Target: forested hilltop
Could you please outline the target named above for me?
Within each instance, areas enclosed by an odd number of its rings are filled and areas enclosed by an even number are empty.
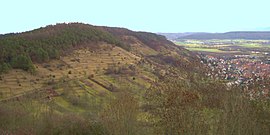
[[[16,68],[23,69],[30,72],[34,73],[35,70],[32,63],[40,63],[49,61],[51,59],[56,59],[63,55],[65,55],[75,49],[86,47],[95,48],[97,42],[104,42],[115,45],[129,51],[131,51],[130,40],[123,39],[123,36],[133,36],[137,38],[146,45],[155,50],[159,50],[165,47],[167,49],[175,50],[174,48],[182,49],[180,47],[176,47],[174,44],[169,41],[167,41],[165,37],[151,33],[141,32],[133,32],[129,30],[121,28],[117,28],[101,27],[95,26],[79,23],[72,23],[68,24],[63,24],[51,25],[31,31],[21,33],[1,35],[0,38],[0,73],[7,72],[11,68]]]
[[[34,68],[31,62],[43,63],[41,62],[46,62],[51,59],[55,59],[73,49],[81,47],[86,44],[91,47],[88,43],[93,43],[103,41],[123,48],[129,51],[130,47],[128,45],[122,42],[117,38],[111,34],[106,31],[101,30],[93,26],[89,25],[82,24],[76,23],[71,24],[59,24],[55,26],[48,26],[44,28],[40,28],[32,31],[16,34],[12,34],[2,35],[0,38],[0,48],[1,46],[0,55],[0,72],[6,72],[10,68],[18,68],[26,70],[34,73]]]

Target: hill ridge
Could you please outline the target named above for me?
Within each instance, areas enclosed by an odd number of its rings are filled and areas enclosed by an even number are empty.
[[[175,33],[174,37],[173,34],[160,33],[161,35],[165,35],[169,40],[174,40],[191,39],[199,39],[203,40],[212,39],[237,39],[262,40],[270,40],[270,31],[230,31],[232,32],[218,33],[204,33],[200,32],[196,33],[190,33],[186,35]]]

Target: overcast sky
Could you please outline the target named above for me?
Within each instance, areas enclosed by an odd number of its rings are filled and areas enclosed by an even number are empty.
[[[0,11],[1,15],[0,26],[0,33],[21,32],[37,28],[51,24],[66,22],[81,22],[96,25],[100,25],[122,27],[138,31],[161,32],[220,32],[246,30],[252,30],[259,28],[270,27],[270,7],[269,9],[270,0],[131,0],[73,0],[46,0],[42,1],[36,0],[3,0],[0,4]]]

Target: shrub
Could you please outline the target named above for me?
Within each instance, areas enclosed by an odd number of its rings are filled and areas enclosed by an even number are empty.
[[[149,114],[151,114],[148,120],[154,124],[155,128],[156,134],[222,134],[220,135],[235,134],[243,135],[260,134],[265,135],[269,134],[270,129],[269,125],[270,118],[269,120],[270,113],[269,111],[270,105],[269,101],[259,101],[261,100],[252,101],[245,97],[240,88],[235,87],[228,92],[221,82],[214,81],[196,78],[197,79],[187,81],[183,80],[179,80],[172,78],[166,78],[168,79],[160,80],[157,84],[152,86],[146,93],[145,97],[146,101],[144,108]]]
[[[59,59],[60,57],[59,51],[55,49],[50,49],[49,48],[48,53],[49,58],[54,59]]]
[[[18,55],[18,56],[13,58],[11,62],[11,66],[14,68],[22,69],[26,71],[28,71],[32,73],[36,72],[35,71],[35,68],[30,58],[24,55]]]
[[[139,104],[137,100],[127,92],[120,92],[115,99],[112,100],[101,113],[101,115],[100,115],[102,123],[107,130],[112,134],[110,135],[136,135],[139,129],[137,129],[138,123],[137,118],[138,114]]]
[[[35,61],[39,63],[45,62],[49,60],[49,56],[47,52],[43,49],[42,48],[38,48],[38,49],[33,50],[31,54],[30,52],[30,55],[33,61]]]
[[[2,63],[4,64],[0,64],[0,75],[2,73],[6,73],[10,70],[11,66],[7,63]]]
[[[129,65],[124,65],[120,66],[115,64],[111,64],[113,65],[108,65],[110,66],[106,69],[105,74],[121,74],[130,75],[134,76],[136,74],[136,70],[135,66],[131,65],[127,66]]]

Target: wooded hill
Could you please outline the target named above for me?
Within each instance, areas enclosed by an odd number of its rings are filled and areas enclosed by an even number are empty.
[[[10,68],[17,68],[22,69],[33,72],[34,71],[33,67],[31,63],[36,62],[40,63],[45,62],[51,59],[55,59],[64,54],[71,49],[82,46],[84,43],[103,41],[112,44],[114,44],[127,50],[129,49],[129,46],[125,44],[115,37],[109,33],[105,31],[100,30],[91,25],[75,24],[61,24],[54,26],[49,26],[31,31],[17,34],[10,34],[4,35],[0,37],[0,64],[1,62],[0,71],[4,72]]]
[[[136,37],[141,42],[153,49],[159,51],[163,49],[174,50],[182,49],[176,46],[165,38],[164,36],[157,35],[152,33],[140,32],[133,32],[129,30],[121,28],[117,28],[101,27],[78,23],[71,23],[69,24],[63,24],[51,25],[31,31],[21,33],[1,35],[0,38],[0,73],[7,72],[9,69],[14,68],[22,69],[34,73],[35,69],[32,63],[40,63],[49,61],[51,59],[56,59],[63,55],[66,55],[73,50],[77,48],[86,47],[95,48],[96,42],[105,42],[122,48],[128,51],[131,51],[131,45],[130,47],[131,40],[126,39],[122,38],[127,35]],[[181,50],[177,52],[182,53]]]

